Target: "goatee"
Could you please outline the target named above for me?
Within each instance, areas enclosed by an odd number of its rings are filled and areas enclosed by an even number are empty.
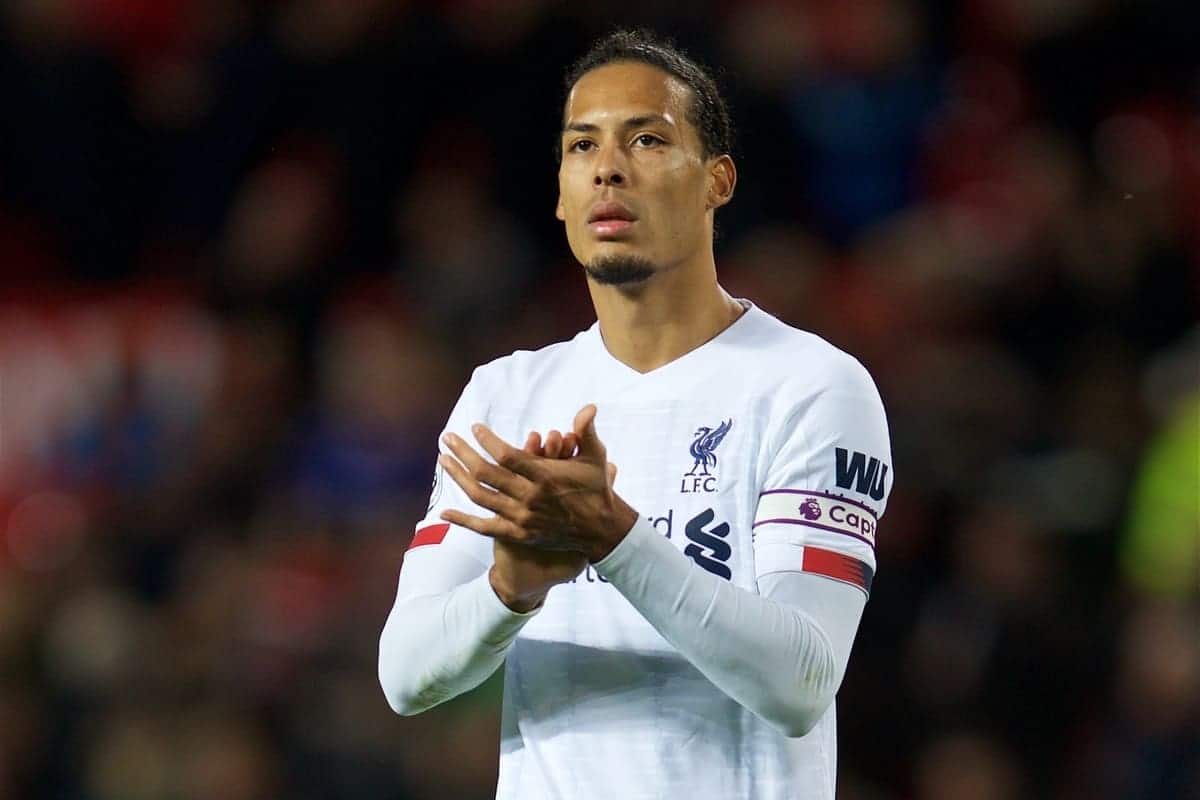
[[[643,283],[654,275],[656,271],[654,264],[641,256],[631,255],[612,255],[596,257],[584,268],[590,278],[601,285],[618,286],[627,286]]]

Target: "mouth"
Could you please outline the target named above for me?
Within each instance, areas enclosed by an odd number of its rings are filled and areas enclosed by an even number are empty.
[[[600,238],[618,238],[629,231],[636,222],[636,220],[614,219],[602,219],[594,221],[588,223],[589,230],[595,235]]]
[[[636,216],[623,204],[613,201],[597,203],[591,210],[587,223],[589,230],[595,235],[601,238],[615,238],[627,233],[637,221]]]

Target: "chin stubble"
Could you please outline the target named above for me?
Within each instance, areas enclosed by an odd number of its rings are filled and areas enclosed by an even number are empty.
[[[656,270],[653,263],[643,257],[618,255],[597,257],[584,267],[590,278],[601,285],[618,286],[629,286],[643,283],[655,274]]]

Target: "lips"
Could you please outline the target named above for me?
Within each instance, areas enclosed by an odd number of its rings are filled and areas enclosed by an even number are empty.
[[[596,204],[592,209],[587,220],[589,224],[598,222],[615,221],[621,221],[632,222],[636,220],[636,216],[625,206],[615,201],[607,201]]]
[[[606,201],[593,206],[588,218],[588,228],[596,235],[600,237],[610,237],[622,234],[633,226],[636,221],[636,216],[627,208],[623,205],[614,201]]]
[[[617,219],[608,219],[606,220],[600,220],[588,224],[588,228],[596,235],[601,238],[611,238],[623,233],[631,228],[636,223],[632,221]]]

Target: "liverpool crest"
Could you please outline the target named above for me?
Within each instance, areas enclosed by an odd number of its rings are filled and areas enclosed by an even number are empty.
[[[715,468],[717,463],[715,451],[732,427],[732,418],[722,422],[714,428],[705,426],[698,428],[689,450],[694,462],[691,469],[685,473],[681,485],[681,493],[703,492],[710,493],[716,491],[716,477],[710,473],[710,469]]]

